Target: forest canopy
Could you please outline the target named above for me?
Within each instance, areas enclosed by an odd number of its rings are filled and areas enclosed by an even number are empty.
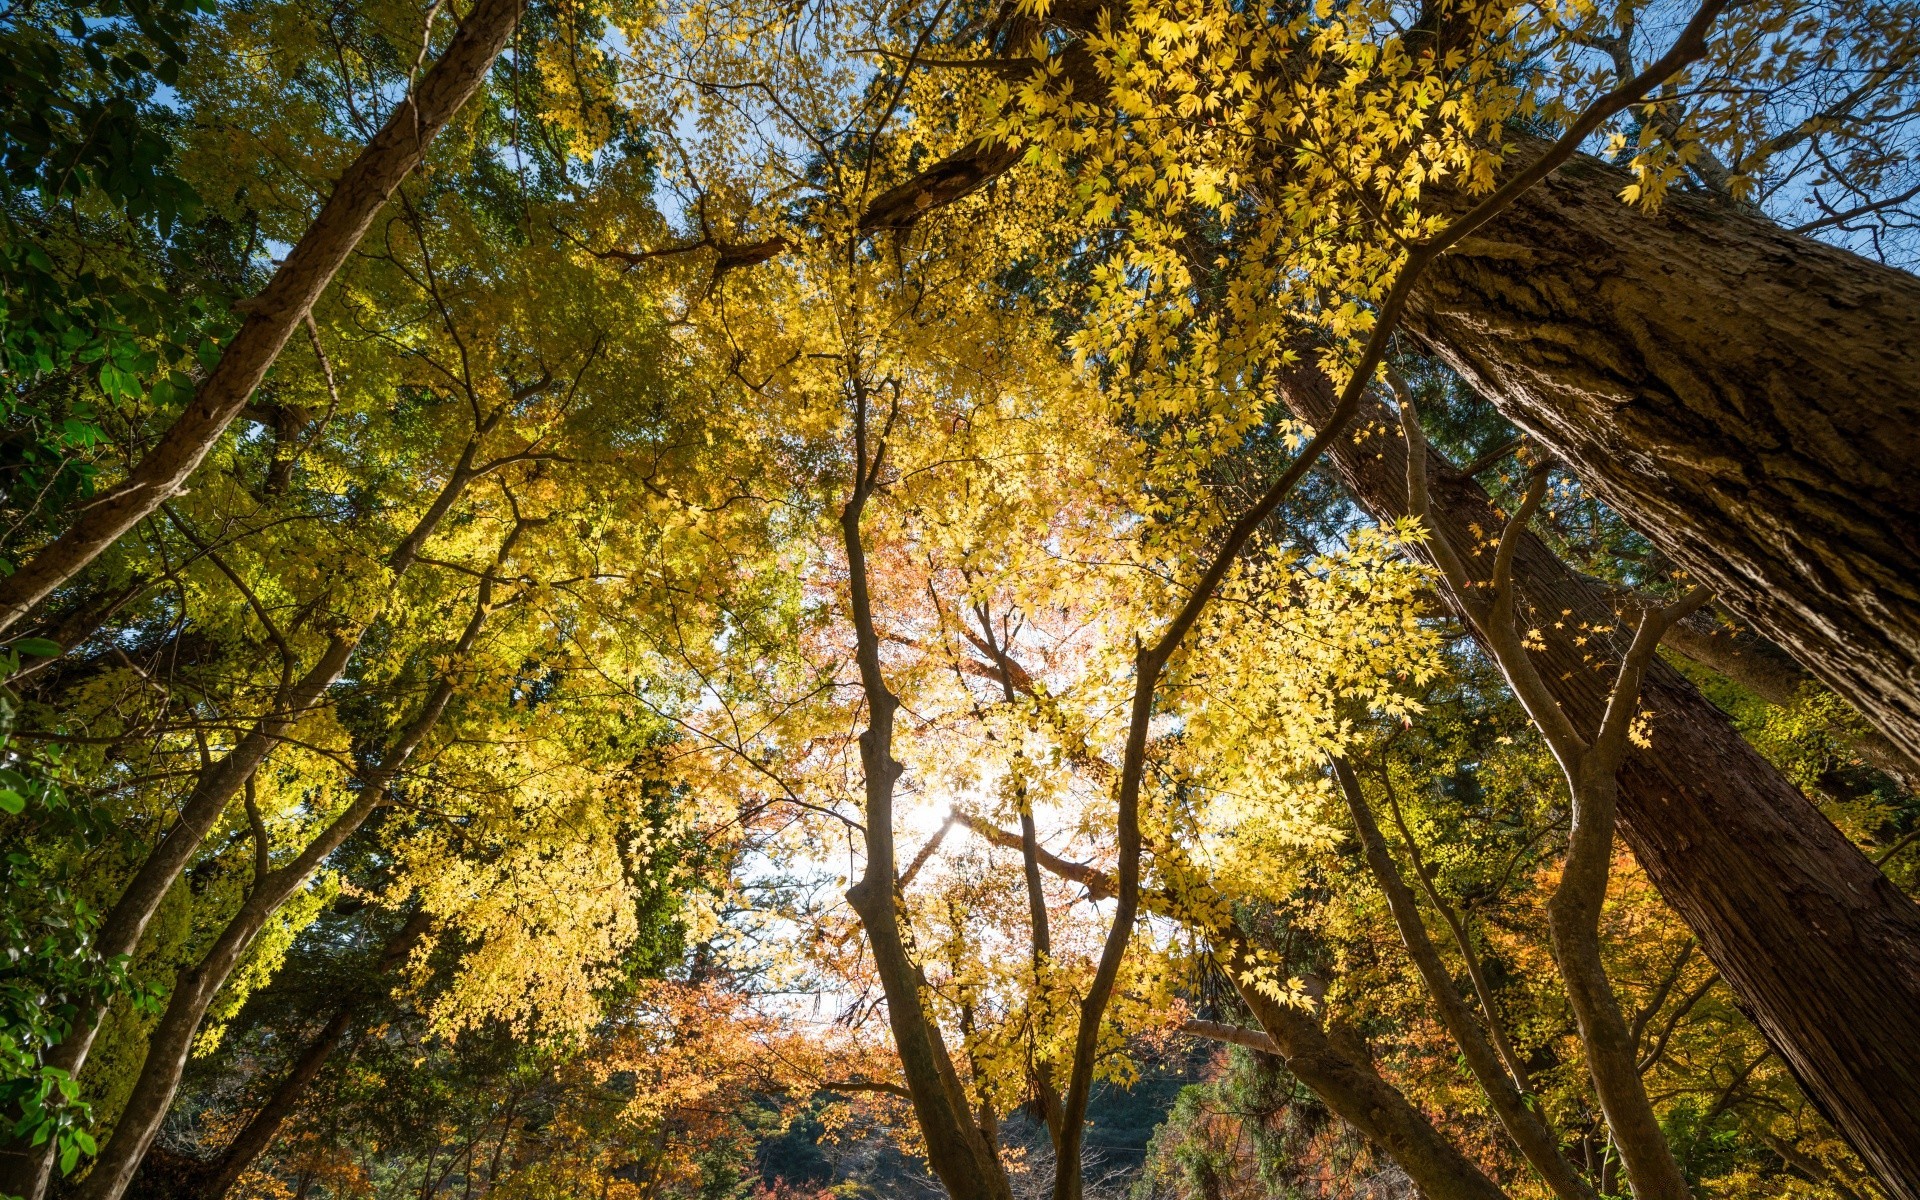
[[[1901,0],[910,0],[407,0],[10,0],[0,21],[0,936],[0,1194],[34,1200],[827,1200],[1920,1200],[1920,8]]]

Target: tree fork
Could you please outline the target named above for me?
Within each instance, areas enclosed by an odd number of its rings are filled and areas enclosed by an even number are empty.
[[[860,919],[887,1002],[888,1019],[915,1116],[927,1148],[927,1160],[953,1200],[1011,1200],[1011,1183],[982,1130],[973,1123],[968,1102],[939,1030],[926,1011],[919,966],[913,962],[900,927],[892,821],[895,787],[904,767],[891,754],[893,722],[899,702],[886,685],[871,599],[861,523],[867,501],[879,484],[886,453],[884,435],[870,442],[863,390],[855,424],[855,477],[840,523],[848,565],[848,594],[857,641],[856,657],[870,721],[858,738],[864,777],[864,837],[867,859],[861,878],[846,890],[848,902]]]
[[[277,868],[270,867],[267,834],[256,821],[254,829],[258,855],[254,881],[243,903],[202,958],[178,975],[169,1003],[154,1028],[132,1095],[93,1167],[75,1193],[79,1200],[119,1200],[128,1190],[167,1113],[184,1072],[193,1041],[210,1006],[269,920],[313,874],[387,799],[396,780],[447,711],[459,688],[456,674],[444,673],[412,719],[387,748],[380,765],[361,775],[361,792],[291,859]],[[509,531],[479,582],[474,610],[449,652],[456,661],[471,652],[496,606],[494,589],[519,537],[539,520],[520,519]]]
[[[1898,890],[1677,671],[1655,660],[1642,686],[1643,706],[1654,713],[1651,748],[1630,747],[1619,778],[1619,831],[1665,900],[1700,938],[1701,946],[1806,1090],[1896,1198],[1920,1200],[1920,906]],[[1613,681],[1573,640],[1582,624],[1604,630],[1617,622],[1605,597],[1528,533],[1516,543],[1513,575],[1518,599],[1535,614],[1545,648],[1533,656],[1548,689],[1571,720],[1599,722]],[[1360,504],[1380,520],[1406,514],[1406,458],[1401,437],[1391,434],[1333,444],[1331,459]],[[1461,545],[1503,524],[1483,489],[1429,452],[1430,517]],[[1294,415],[1312,425],[1324,421],[1334,407],[1330,383],[1318,369],[1300,368],[1282,380],[1281,395]],[[1394,430],[1398,417],[1371,397],[1356,420],[1360,428]]]
[[[1630,176],[1583,157],[1519,200],[1498,222],[1433,264],[1409,303],[1404,328],[1462,374],[1675,562],[1715,590],[1718,599],[1843,695],[1912,758],[1920,758],[1920,494],[1911,477],[1920,452],[1920,279],[1699,198],[1671,195],[1656,214],[1638,211],[1618,199]],[[1521,138],[1521,164],[1540,144]]]
[[[1506,1194],[1433,1126],[1429,1119],[1370,1065],[1336,1043],[1311,1012],[1269,997],[1250,981],[1261,977],[1257,952],[1239,929],[1202,929],[1214,943],[1214,952],[1263,1032],[1205,1021],[1186,1021],[1181,1028],[1192,1035],[1232,1042],[1281,1057],[1288,1067],[1328,1108],[1375,1144],[1411,1177],[1421,1194],[1434,1200],[1505,1200]],[[1117,892],[1117,881],[1101,869],[1063,860],[1041,848],[1035,857],[1049,872],[1085,886],[1094,900],[1112,898]],[[955,813],[958,821],[992,844],[1020,852],[1022,837],[964,813]],[[1154,910],[1170,913],[1160,895],[1148,897]]]

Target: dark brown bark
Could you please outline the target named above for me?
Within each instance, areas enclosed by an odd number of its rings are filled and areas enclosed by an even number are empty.
[[[1695,616],[1674,625],[1663,641],[1662,646],[1730,680],[1770,704],[1785,706],[1794,703],[1808,686],[1819,686],[1819,681],[1781,648],[1747,628],[1729,628],[1708,616]],[[1843,719],[1827,727],[1831,737],[1864,763],[1886,773],[1909,791],[1920,789],[1920,760],[1908,755],[1878,730]]]
[[[72,577],[179,490],[252,395],[287,342],[403,179],[419,164],[431,140],[479,88],[517,23],[523,0],[478,0],[441,56],[341,176],[322,209],[263,290],[246,305],[246,319],[183,412],[120,483],[86,507],[70,527],[0,583],[0,634],[15,625],[31,608]]]
[[[1564,167],[1481,232],[1435,262],[1413,293],[1404,327],[1487,394],[1502,411],[1723,602],[1849,700],[1911,756],[1920,756],[1920,490],[1912,478],[1920,450],[1920,280],[1709,202],[1675,195],[1653,216],[1619,201],[1628,177],[1590,158]]]
[[[1674,670],[1655,662],[1642,685],[1643,705],[1654,713],[1651,749],[1632,748],[1619,775],[1619,831],[1665,900],[1696,933],[1706,953],[1807,1090],[1897,1198],[1920,1199],[1920,907],[1893,886],[1797,789],[1743,740],[1724,715]],[[1534,661],[1559,706],[1581,728],[1599,725],[1621,647],[1588,636],[1587,627],[1618,627],[1605,597],[1529,534],[1517,545],[1515,588],[1545,642]],[[1358,444],[1343,438],[1331,450],[1333,462],[1363,507],[1381,519],[1403,516],[1407,504],[1405,447],[1396,433],[1379,431]],[[1428,464],[1432,519],[1460,546],[1474,546],[1504,524],[1481,488],[1434,456]],[[1329,383],[1318,371],[1302,370],[1287,378],[1281,393],[1296,416],[1314,424],[1333,408]],[[1360,428],[1392,432],[1398,418],[1370,399],[1356,420]],[[1468,570],[1485,573],[1490,555],[1467,556]]]

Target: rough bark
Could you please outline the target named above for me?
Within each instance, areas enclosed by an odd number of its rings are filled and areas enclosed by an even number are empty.
[[[431,140],[479,88],[517,23],[523,0],[478,0],[441,56],[341,176],[318,215],[260,293],[247,304],[245,320],[182,413],[120,483],[86,507],[70,527],[0,583],[0,634],[11,628],[40,601],[71,578],[182,487],[261,382],[277,356],[403,179],[419,164]]]
[[[1643,707],[1653,712],[1652,747],[1630,749],[1619,777],[1619,831],[1664,899],[1699,937],[1703,949],[1784,1061],[1896,1198],[1920,1200],[1920,907],[1898,890],[1679,673],[1656,661],[1642,684]],[[1518,542],[1513,573],[1523,612],[1532,611],[1546,649],[1534,652],[1540,675],[1569,720],[1596,728],[1604,714],[1620,646],[1607,655],[1573,639],[1618,625],[1605,597],[1529,534]],[[1379,518],[1397,518],[1406,512],[1406,461],[1394,414],[1370,399],[1357,418],[1357,427],[1389,432],[1333,445],[1331,459],[1363,507]],[[1461,545],[1472,545],[1504,524],[1483,490],[1435,455],[1428,462],[1432,520]],[[1318,371],[1301,370],[1287,379],[1281,394],[1296,416],[1314,424],[1332,410],[1331,386]],[[1485,572],[1490,556],[1467,557],[1469,571]]]
[[[1709,202],[1677,195],[1651,216],[1618,200],[1628,177],[1590,158],[1565,167],[1480,232],[1434,263],[1413,293],[1404,327],[1484,391],[1507,417],[1546,447],[1595,493],[1749,622],[1849,700],[1910,755],[1920,755],[1920,491],[1912,477],[1920,443],[1920,280]]]

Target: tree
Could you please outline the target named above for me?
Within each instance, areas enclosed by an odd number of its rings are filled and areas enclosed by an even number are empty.
[[[1848,698],[1909,755],[1920,753],[1915,711],[1914,549],[1896,533],[1912,524],[1905,490],[1883,464],[1911,460],[1909,388],[1886,390],[1881,381],[1912,379],[1913,277],[1772,225],[1726,191],[1757,186],[1790,197],[1796,172],[1772,161],[1825,135],[1824,162],[1837,163],[1867,128],[1905,129],[1912,110],[1911,50],[1863,13],[1844,8],[1797,32],[1824,46],[1821,66],[1802,72],[1789,35],[1764,53],[1742,34],[1729,37],[1701,71],[1811,89],[1852,74],[1860,86],[1821,97],[1830,107],[1764,114],[1666,89],[1659,114],[1637,125],[1632,174],[1589,157],[1504,215],[1415,286],[1411,326],[1667,552],[1717,589],[1724,601]],[[1325,98],[1295,73],[1291,35],[1230,34],[1260,48],[1251,59],[1209,61],[1199,73],[1167,74],[1137,47],[1203,24],[1172,12],[1133,13],[1106,34],[1099,5],[1051,9],[1047,21],[1075,40],[1047,57],[1047,71],[1073,82],[1070,90],[1031,89],[988,104],[981,123],[991,131],[875,199],[865,227],[902,230],[1019,164],[1022,144],[1048,155],[1140,162],[1147,171],[1191,174],[1169,204],[1198,203],[1247,228],[1268,280],[1245,286],[1285,309],[1285,273],[1258,229],[1262,201],[1222,185],[1258,180],[1291,211],[1328,184],[1273,147],[1287,143],[1343,181],[1366,180],[1368,148],[1329,154],[1318,132],[1358,118],[1311,110]],[[1344,200],[1406,228],[1464,213],[1487,183],[1488,165],[1434,153],[1434,175],[1398,180]],[[1457,59],[1429,60],[1430,88],[1494,110],[1509,102],[1502,75],[1475,58],[1475,17],[1433,6],[1430,26]],[[1228,124],[1196,132],[1115,125],[1103,135],[1104,110],[1159,104],[1215,109],[1252,85],[1263,98],[1235,111],[1285,133],[1242,140]],[[1536,52],[1551,60],[1602,48],[1615,81],[1633,76],[1634,14],[1621,12],[1548,37]],[[1026,69],[1026,30],[1010,27],[1004,42],[987,46],[1014,76]],[[1410,100],[1422,67],[1387,67],[1375,95]],[[1719,197],[1689,197],[1665,186],[1688,165],[1719,182]],[[1505,130],[1491,145],[1516,147],[1510,162],[1523,166],[1539,149],[1525,134]],[[1738,16],[1771,33],[1787,28],[1795,7]],[[1344,286],[1363,303],[1380,303],[1388,274]],[[1883,164],[1911,161],[1910,150],[1883,145],[1863,154]],[[1649,216],[1617,202],[1623,192],[1667,208]],[[1729,143],[1742,152],[1730,168],[1713,157]],[[1178,232],[1152,234],[1174,256]]]
[[[1671,668],[1655,665],[1645,687],[1652,745],[1630,749],[1620,792],[1622,834],[1667,900],[1701,938],[1703,947],[1807,1086],[1868,1156],[1889,1155],[1882,1169],[1895,1180],[1911,1172],[1899,1160],[1911,1138],[1881,1123],[1910,1108],[1880,1099],[1915,1087],[1876,1048],[1907,1036],[1879,1025],[1920,1009],[1916,1003],[1889,1003],[1904,991],[1920,910],[1732,729],[1728,721]],[[1541,635],[1533,654],[1546,686],[1571,720],[1593,721],[1604,711],[1605,693],[1587,645],[1598,637],[1615,638],[1620,618],[1601,596],[1535,539],[1522,538],[1514,548],[1514,580]],[[1362,505],[1384,520],[1406,515],[1404,451],[1385,438],[1336,447],[1332,459]],[[1500,526],[1495,508],[1476,481],[1435,454],[1429,460],[1429,521],[1463,545]],[[1325,377],[1309,367],[1288,378],[1281,394],[1303,421],[1323,421],[1332,404]],[[1833,903],[1855,915],[1847,923],[1795,930],[1796,896],[1831,888]],[[1858,971],[1863,937],[1882,947],[1871,955],[1890,970],[1846,1002],[1834,981]],[[1864,1031],[1861,1045],[1828,1051],[1840,1028]],[[1805,962],[1806,985],[1782,989],[1780,982],[1796,960]],[[1388,410],[1376,401],[1362,419],[1371,428],[1387,427]],[[1731,917],[1763,910],[1776,914],[1763,922]],[[1846,1003],[1858,1010],[1844,1018],[1823,1006]],[[1764,948],[1749,938],[1786,939]],[[1787,862],[1761,859],[1789,849]],[[1802,1001],[1822,1007],[1795,1012]]]
[[[1836,250],[1706,199],[1672,195],[1655,214],[1639,214],[1616,199],[1631,177],[1588,161],[1522,201],[1486,239],[1442,258],[1413,300],[1408,327],[1673,560],[1713,587],[1728,607],[1841,693],[1910,755],[1920,752],[1920,595],[1920,553],[1904,536],[1912,526],[1911,490],[1892,465],[1914,460],[1912,386],[1920,368],[1909,356],[1920,289],[1912,275]]]
[[[436,63],[391,111],[380,131],[341,176],[318,215],[258,296],[245,305],[248,314],[180,415],[119,483],[90,503],[75,521],[0,582],[0,633],[13,627],[33,608],[181,489],[252,395],[282,349],[403,180],[422,159],[432,139],[478,89],[515,28],[521,9],[520,0],[482,0],[459,28]]]

